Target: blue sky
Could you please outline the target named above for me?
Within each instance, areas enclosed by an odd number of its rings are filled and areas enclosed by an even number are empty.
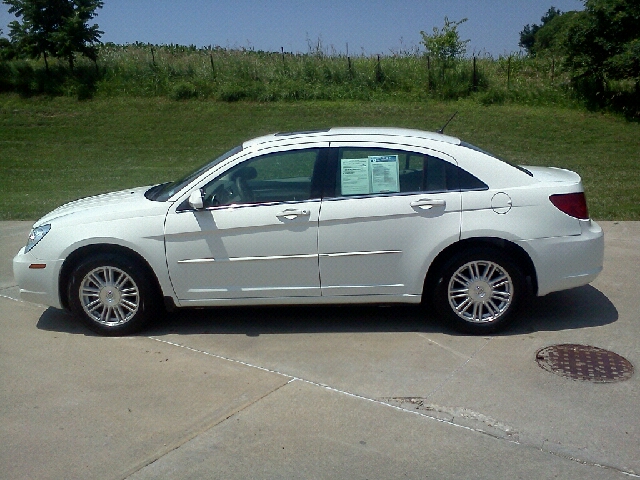
[[[308,40],[315,44],[320,40],[327,51],[345,53],[347,46],[350,54],[387,54],[420,46],[420,30],[431,32],[433,27],[443,25],[445,15],[451,20],[469,19],[458,28],[462,39],[470,39],[466,53],[498,55],[518,51],[519,33],[525,24],[540,23],[540,18],[552,5],[563,11],[584,9],[580,0],[304,0],[279,0],[261,1],[237,0],[104,0],[104,5],[95,20],[103,32],[102,41],[120,43],[146,42],[158,44],[176,44],[204,46],[215,45],[226,47],[274,51],[308,52]],[[5,4],[0,4],[0,28],[7,37],[7,25],[12,19]]]

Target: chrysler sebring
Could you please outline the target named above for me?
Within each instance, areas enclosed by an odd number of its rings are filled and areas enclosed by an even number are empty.
[[[103,335],[125,335],[144,327],[160,308],[205,307],[228,305],[362,304],[423,303],[459,330],[482,334],[502,328],[512,319],[525,294],[541,295],[590,283],[602,269],[604,241],[602,230],[589,216],[581,179],[576,173],[559,168],[515,166],[451,136],[414,130],[385,128],[334,128],[330,130],[273,134],[247,141],[177,181],[84,198],[59,207],[36,222],[25,246],[12,261],[22,299],[69,310],[85,325]]]

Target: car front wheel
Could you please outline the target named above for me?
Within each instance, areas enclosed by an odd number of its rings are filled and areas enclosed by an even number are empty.
[[[440,314],[458,330],[469,333],[480,334],[494,332],[506,326],[512,319],[523,294],[524,278],[519,268],[500,251],[491,249],[474,249],[460,254],[444,267],[435,294],[435,304]]]
[[[153,292],[143,272],[135,262],[117,255],[101,254],[92,257],[80,264],[74,271],[69,288],[69,298],[72,311],[88,328],[99,334],[110,336],[125,335],[135,332],[144,326],[150,318]]]

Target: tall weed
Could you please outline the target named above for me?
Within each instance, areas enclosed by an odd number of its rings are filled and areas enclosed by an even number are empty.
[[[426,57],[414,49],[383,56],[358,55],[348,56],[325,50],[320,41],[309,43],[309,52],[305,54],[257,51],[244,49],[198,48],[194,46],[134,44],[124,45],[106,44],[101,47],[97,63],[78,58],[74,72],[69,72],[66,63],[51,61],[47,72],[42,61],[22,60],[5,61],[0,66],[0,91],[14,91],[26,96],[42,94],[75,96],[79,98],[128,96],[139,97],[167,97],[175,100],[204,99],[208,98],[228,102],[247,100],[267,102],[301,100],[368,100],[388,97],[415,101],[432,99],[447,100],[470,97],[485,105],[511,103],[540,104],[570,103],[572,92],[561,66],[553,59],[537,59],[519,55],[494,59],[490,56],[461,60],[444,65]]]

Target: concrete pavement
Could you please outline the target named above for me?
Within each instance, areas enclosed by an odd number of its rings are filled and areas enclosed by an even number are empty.
[[[523,310],[520,318],[505,334],[488,337],[470,337],[451,332],[435,320],[425,322],[420,309],[407,307],[223,309],[179,312],[161,320],[141,335],[122,338],[98,338],[76,323],[66,312],[17,301],[9,261],[25,242],[30,223],[3,221],[0,225],[0,446],[1,478],[348,478],[623,478],[640,475],[640,393],[638,340],[640,332],[637,269],[640,264],[640,222],[601,222],[606,232],[605,270],[592,285],[532,300]],[[622,355],[636,366],[636,374],[626,382],[603,384],[571,380],[540,369],[534,355],[542,347],[565,342],[598,346]]]

